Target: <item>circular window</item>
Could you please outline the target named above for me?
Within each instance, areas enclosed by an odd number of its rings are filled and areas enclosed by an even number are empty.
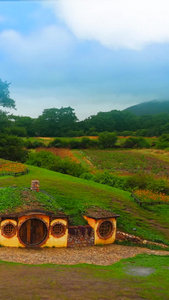
[[[65,233],[65,229],[66,231],[65,225],[61,224],[63,223],[58,222],[54,224],[51,229],[51,234],[56,237],[60,237],[64,235]]]
[[[5,224],[2,228],[2,234],[7,237],[9,238],[13,237],[16,233],[16,229],[14,225],[12,223],[9,223]]]
[[[97,232],[100,238],[106,238],[110,237],[110,236],[113,232],[113,225],[111,221],[103,221],[98,227],[98,228]]]

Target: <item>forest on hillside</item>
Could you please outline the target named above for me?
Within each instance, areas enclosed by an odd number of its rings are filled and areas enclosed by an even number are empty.
[[[146,137],[159,136],[165,133],[169,133],[169,113],[162,113],[154,115],[149,115],[137,116],[128,111],[120,111],[114,110],[107,112],[100,112],[96,115],[91,116],[82,121],[78,121],[73,108],[69,107],[61,107],[60,109],[54,108],[45,109],[40,117],[34,118],[26,116],[19,116],[7,113],[1,110],[0,111],[0,133],[16,135],[21,137],[25,136],[32,137],[72,137],[97,135],[102,132],[115,132],[119,135],[126,136],[133,135]]]
[[[70,107],[52,108],[47,108],[36,118],[32,118],[28,116],[19,116],[5,112],[0,109],[0,134],[15,135],[21,137],[71,137],[99,135],[102,132],[114,132],[118,135],[129,136],[135,135],[136,136],[148,136],[146,137],[158,136],[169,133],[169,113],[165,112],[153,115],[150,114],[138,116],[129,110],[117,111],[119,110],[113,110],[106,112],[100,112],[95,115],[90,116],[83,121],[79,121],[73,108],[69,106]],[[10,83],[4,82],[0,79],[0,106],[8,108],[16,108],[15,100],[11,99],[9,89]]]

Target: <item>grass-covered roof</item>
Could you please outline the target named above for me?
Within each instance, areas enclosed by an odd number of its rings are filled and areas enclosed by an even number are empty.
[[[27,213],[30,211],[39,212],[45,212],[51,215],[65,216],[65,215],[62,211],[62,210],[57,204],[55,199],[49,195],[42,191],[37,192],[32,190],[28,188],[13,187],[10,187],[6,188],[0,188],[0,216],[18,216],[24,212]]]

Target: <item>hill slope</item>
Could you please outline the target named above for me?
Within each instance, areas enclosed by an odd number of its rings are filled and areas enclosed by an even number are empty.
[[[118,189],[96,183],[50,171],[45,169],[29,166],[29,174],[18,177],[6,176],[0,177],[0,187],[9,187],[14,185],[18,187],[30,187],[31,180],[36,179],[40,180],[40,189],[44,190],[56,199],[56,205],[61,208],[64,212],[70,216],[70,224],[75,225],[85,224],[86,221],[83,219],[83,215],[89,207],[97,207],[109,210],[115,213],[120,214],[120,218],[118,220],[118,228],[123,231],[140,236],[141,238],[156,241],[162,241],[169,244],[169,205],[163,205],[156,207],[149,208],[148,210],[139,207],[134,201],[129,193]]]
[[[161,113],[169,113],[169,100],[155,100],[151,101],[145,102],[126,108],[124,111],[129,111],[137,115],[138,116],[145,115],[150,114],[148,115],[153,115]]]

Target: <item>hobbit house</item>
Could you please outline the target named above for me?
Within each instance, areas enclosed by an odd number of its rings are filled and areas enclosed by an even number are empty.
[[[45,195],[48,197],[48,201],[50,202],[50,196],[39,190],[39,181],[33,181],[30,189],[22,188],[11,188],[13,196],[20,195],[22,204],[11,211],[0,212],[0,245],[12,247],[65,247],[86,246],[100,244],[109,244],[114,242],[116,237],[116,220],[119,216],[110,212],[98,209],[89,209],[83,217],[87,221],[88,225],[82,226],[70,226],[69,221],[69,217],[60,210],[52,209],[47,207],[36,198],[36,194],[41,197]]]

